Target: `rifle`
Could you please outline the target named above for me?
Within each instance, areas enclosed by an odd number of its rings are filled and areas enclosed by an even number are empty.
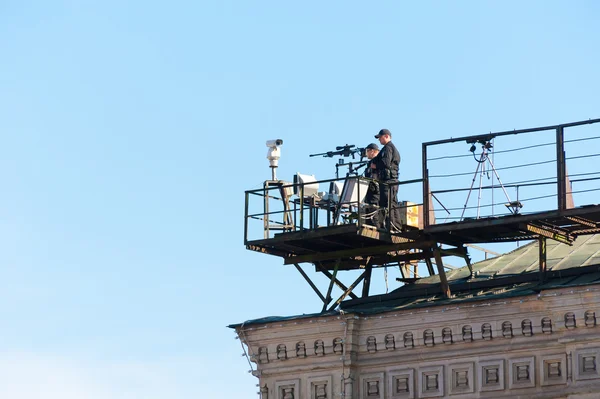
[[[343,146],[337,146],[335,151],[329,151],[322,153],[312,154],[308,156],[312,157],[317,156],[329,157],[340,156],[347,157],[352,156],[353,160],[356,154],[363,155],[365,148],[358,148],[354,145],[349,145],[347,144]]]

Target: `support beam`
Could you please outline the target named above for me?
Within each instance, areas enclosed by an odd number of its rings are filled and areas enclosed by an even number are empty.
[[[335,309],[356,287],[365,277],[366,275],[366,269],[348,288],[334,303],[328,310],[331,311]]]
[[[435,275],[435,271],[432,263],[431,258],[433,255],[430,250],[429,252],[429,250],[424,252],[426,252],[426,255],[424,259],[430,276],[431,276]]]
[[[471,263],[471,259],[465,247],[465,254],[464,258],[468,268],[469,268],[470,272],[470,278],[472,278],[474,277],[474,273],[473,268]]]
[[[422,252],[418,252],[414,253],[410,253],[397,255],[388,255],[372,256],[369,262],[373,267],[379,267],[388,266],[393,263],[404,262],[406,263],[415,261],[424,260],[427,256]],[[339,270],[347,270],[364,269],[366,264],[366,259],[354,259],[352,260],[344,260],[340,263]],[[333,270],[336,262],[323,261],[325,262],[320,262],[322,266],[328,270]],[[444,258],[448,254],[441,254]],[[431,258],[433,255],[429,255]]]
[[[370,288],[372,270],[372,266],[368,265],[367,266],[364,273],[365,277],[363,282],[363,286],[362,295],[363,298],[368,297]]]
[[[444,269],[440,249],[437,244],[433,251],[440,279],[441,287],[442,292],[446,298],[450,298],[451,294],[446,276]]]
[[[400,262],[398,262],[398,265],[403,279],[411,276],[409,271],[405,272],[406,266],[406,264],[400,265]]]
[[[548,229],[541,226],[535,225],[531,223],[529,223],[520,226],[521,230],[532,232],[541,236],[552,239],[561,243],[569,245],[573,245],[573,237],[568,234],[569,233],[565,234]]]
[[[321,293],[316,286],[308,276],[302,269],[298,264],[294,264],[296,268],[305,279],[311,287],[324,303],[326,303],[326,299],[325,298]]]
[[[473,248],[477,250],[482,251],[486,254],[486,260],[488,254],[495,256],[499,256],[503,254],[484,248],[473,244],[465,244],[465,246]]]
[[[594,228],[598,228],[598,223],[582,217],[574,216],[567,216],[565,218],[575,223]]]
[[[539,246],[539,278],[540,282],[544,282],[546,277],[547,263],[547,257],[546,238],[541,236],[540,236],[538,240]]]
[[[441,254],[443,256],[453,256],[464,257],[465,252],[465,248],[463,247],[458,247],[456,248],[440,248]]]
[[[320,271],[331,280],[333,280],[336,285],[343,291],[347,291],[349,287],[347,287],[338,280],[326,269],[321,265],[317,262],[315,265],[319,271]],[[349,296],[354,299],[358,299],[358,296],[351,292],[350,291]]]
[[[339,261],[338,261],[335,266],[333,274],[330,280],[330,283],[327,292],[322,310],[324,313],[327,308],[327,306],[331,300],[331,294],[334,283],[338,270],[339,265]]]
[[[388,252],[405,250],[410,249],[420,249],[429,248],[435,244],[431,241],[422,241],[420,242],[411,242],[385,245],[381,245],[370,247],[355,248],[346,250],[334,251],[287,257],[284,260],[284,264],[304,263],[306,262],[311,263],[344,258],[350,258],[356,256],[366,256],[380,254],[384,254]]]
[[[470,277],[472,278],[474,275],[473,269],[471,263],[471,259],[468,253],[468,249],[467,246],[463,246],[462,248],[461,246],[462,253],[461,255],[464,259],[470,272]]]

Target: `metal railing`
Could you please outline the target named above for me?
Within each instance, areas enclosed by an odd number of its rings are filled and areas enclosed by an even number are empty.
[[[395,205],[389,202],[387,207],[381,207],[368,201],[369,185],[376,185],[389,190],[389,186],[420,183],[421,179],[399,182],[385,183],[360,176],[349,176],[344,178],[330,179],[304,183],[294,183],[283,181],[265,181],[263,188],[245,191],[244,244],[256,239],[259,230],[263,239],[271,239],[276,235],[346,224],[356,224],[359,228],[366,224],[374,225],[373,218],[376,214],[384,219],[390,209],[419,206],[422,204]],[[388,217],[386,224],[377,227],[387,230],[391,230],[398,226],[392,226]],[[326,189],[315,193],[316,187],[325,187]]]
[[[594,148],[599,147],[573,148],[572,156],[566,156],[565,144],[577,145],[583,141],[600,139],[600,131],[581,138],[565,139],[565,131],[569,128],[598,123],[600,119],[582,121],[557,125],[468,136],[422,143],[422,173],[423,223],[424,227],[434,224],[431,215],[430,195],[449,216],[452,211],[462,211],[461,216],[452,218],[459,221],[465,219],[466,210],[475,212],[474,218],[498,216],[495,212],[496,206],[506,206],[509,215],[519,213],[525,199],[519,198],[519,190],[529,190],[529,201],[545,201],[544,206],[559,210],[564,210],[572,206],[572,195],[599,190],[600,187],[588,187],[578,190],[571,188],[572,183],[583,184],[598,180],[600,185],[600,170],[594,172],[588,165],[576,164],[577,161],[600,156]],[[525,140],[521,135],[533,133],[544,133],[549,131],[554,132],[553,141],[548,142],[547,135],[535,137],[529,146],[520,141],[514,149],[497,151],[497,140],[517,136],[512,140],[504,140],[504,143],[515,143],[516,139]],[[435,147],[442,146],[447,149],[451,143],[461,143],[471,144],[470,154],[456,155]],[[472,157],[477,161],[477,170],[468,172],[460,171],[453,173],[448,171],[457,165],[465,166],[464,162],[459,158]],[[466,193],[466,200],[463,204],[456,201],[451,205],[438,199],[440,196],[458,192]],[[443,174],[431,173],[432,161],[445,160],[442,168]],[[482,204],[483,192],[492,191],[492,203]],[[477,191],[477,206],[468,206],[471,193]],[[502,190],[502,202],[496,202],[493,198],[493,191]],[[492,162],[493,157],[497,154],[510,163]],[[469,179],[461,188],[458,182],[467,176],[473,176],[468,188]],[[507,180],[508,184],[503,184],[500,174],[511,177],[515,181]],[[509,197],[508,188],[516,191],[516,201]],[[547,204],[547,199],[556,197],[556,207]],[[542,206],[531,206],[527,211],[539,212]],[[428,158],[434,150],[441,151],[440,156]],[[443,179],[452,179],[445,187],[438,182]],[[483,184],[483,176],[493,180],[491,184]],[[575,168],[567,175],[567,162]],[[533,178],[523,180],[525,173],[531,173]],[[478,159],[476,152],[481,145],[481,154]],[[479,177],[479,187],[474,186]],[[540,158],[542,153],[547,158]]]

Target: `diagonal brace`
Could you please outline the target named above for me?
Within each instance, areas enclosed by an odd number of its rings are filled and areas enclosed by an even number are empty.
[[[354,289],[365,277],[367,272],[365,270],[350,286],[335,302],[328,310],[330,311],[334,310],[337,305],[338,305],[350,294],[351,294]]]
[[[293,264],[296,268],[305,279],[311,287],[319,297],[326,305],[327,303],[325,298],[316,286],[304,271],[298,264]]]
[[[330,280],[330,283],[327,292],[322,310],[323,313],[327,309],[328,304],[331,300],[331,292],[334,284],[334,280],[336,280],[336,277],[340,263],[341,259],[338,259],[335,265],[333,274]]]
[[[349,287],[347,287],[336,278],[326,269],[319,263],[315,263],[316,268],[335,283],[342,291],[347,291]],[[351,292],[350,291],[349,296],[354,299],[358,299],[358,296]]]

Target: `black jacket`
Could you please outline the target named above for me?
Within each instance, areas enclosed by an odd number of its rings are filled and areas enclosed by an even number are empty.
[[[368,204],[379,204],[380,198],[380,190],[379,185],[375,182],[370,182],[367,193],[365,197],[364,202]],[[373,160],[367,162],[366,168],[364,173],[365,177],[370,178],[375,180],[379,180],[377,170],[370,167]]]
[[[376,166],[379,177],[382,181],[393,180],[397,180],[400,161],[400,155],[394,144],[390,140],[382,149],[379,153],[373,160]]]

